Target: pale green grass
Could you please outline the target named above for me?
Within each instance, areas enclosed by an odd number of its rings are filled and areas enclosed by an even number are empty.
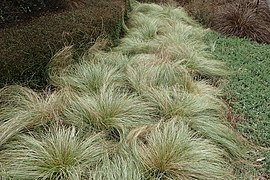
[[[127,33],[118,46],[109,51],[105,47],[106,41],[101,39],[79,59],[73,59],[72,47],[66,47],[54,56],[49,65],[49,72],[50,82],[56,92],[37,93],[32,90],[16,86],[0,90],[0,177],[18,179],[116,179],[185,179],[216,180],[214,179],[235,179],[234,174],[235,162],[246,162],[242,161],[246,154],[243,143],[234,131],[230,128],[226,119],[227,107],[221,99],[223,92],[221,80],[228,74],[225,64],[214,59],[208,52],[210,47],[205,45],[202,40],[208,31],[203,29],[182,10],[171,6],[163,6],[143,4],[133,2],[133,11],[127,24]]]
[[[225,114],[226,107],[221,100],[207,95],[196,95],[181,91],[182,90],[177,87],[165,88],[161,88],[157,89],[151,88],[142,95],[158,109],[161,116],[166,118],[170,118],[175,116],[186,117],[208,116],[217,117],[221,117]]]
[[[12,145],[6,155],[11,157],[11,161],[8,165],[7,171],[9,176],[18,179],[64,179],[69,180],[80,179],[84,176],[86,176],[85,172],[93,167],[100,162],[103,156],[107,151],[101,136],[99,134],[90,136],[84,138],[79,135],[74,128],[67,128],[55,126],[56,127],[51,128],[45,133],[31,136],[27,135],[22,136],[20,140]]]
[[[163,56],[165,55],[168,61],[177,62],[178,65],[188,70],[194,76],[212,77],[227,76],[228,72],[225,65],[221,62],[217,61],[206,52],[207,47],[202,41],[207,31],[199,27],[192,26],[184,22],[189,19],[191,20],[182,9],[167,7],[161,10],[156,12],[162,16],[158,16],[150,12],[148,13],[144,13],[145,9],[155,9],[159,7],[156,5],[138,5],[142,10],[132,14],[128,22],[130,29],[125,37],[121,39],[121,41],[118,47],[114,48],[115,51],[120,51],[130,56],[138,54],[155,54],[159,56]]]
[[[182,92],[178,89],[174,87],[175,88],[169,88],[151,89],[143,95],[149,102],[153,103],[153,106],[157,109],[156,111],[162,119],[168,120],[172,118],[176,118],[180,121],[183,121],[187,123],[191,129],[211,140],[221,147],[226,149],[226,155],[228,158],[237,159],[245,156],[246,150],[243,148],[244,146],[234,132],[228,127],[229,123],[226,123],[225,117],[226,107],[222,101],[212,96],[206,95],[196,95]]]
[[[221,149],[218,148],[209,141],[201,138],[190,131],[187,126],[182,123],[177,123],[173,120],[167,123],[162,123],[151,131],[145,132],[144,139],[140,138],[135,139],[140,135],[134,136],[136,143],[134,149],[136,155],[146,171],[145,176],[149,179],[181,179],[185,180],[194,179],[206,180],[215,179],[233,179],[231,168],[222,157],[223,153]]]
[[[61,104],[61,99],[59,94],[55,92],[55,93],[49,95],[45,95],[39,94],[30,89],[18,86],[12,86],[1,89],[0,92],[1,103],[0,112],[0,147],[5,143],[11,138],[20,132],[24,130],[30,130],[38,127],[44,125],[49,122],[53,122],[57,121],[58,112],[60,108]]]
[[[180,21],[188,25],[193,25],[191,26],[197,27],[200,25],[188,15],[182,8],[177,8],[173,6],[168,5],[166,6],[161,6],[154,4],[144,4],[138,3],[133,6],[133,14],[139,13],[143,13],[145,16],[152,17],[156,17],[159,19],[164,20],[164,19],[172,23],[178,22]]]
[[[52,84],[56,86],[57,87],[62,87],[60,88],[68,87],[72,88],[74,91],[90,93],[98,93],[103,90],[114,87],[120,87],[122,84],[123,78],[122,74],[118,72],[118,68],[113,67],[105,64],[103,63],[96,63],[98,64],[88,62],[84,62],[77,65],[75,65],[69,68],[66,72],[54,77],[52,76],[51,75]]]
[[[219,87],[215,87],[211,86],[209,82],[203,80],[199,81],[196,81],[185,68],[181,66],[176,62],[172,62],[168,59],[167,54],[162,54],[158,55],[152,54],[140,54],[133,56],[130,60],[129,66],[127,66],[126,71],[127,82],[126,86],[130,86],[134,90],[139,93],[146,91],[150,87],[168,87],[177,86],[180,90],[195,94],[199,94],[203,95],[205,94],[215,96],[219,96],[224,95],[222,91]]]
[[[108,89],[107,91],[103,91],[99,93],[92,95],[80,95],[70,94],[66,95],[67,105],[63,111],[63,119],[69,123],[70,123],[84,129],[93,129],[97,131],[106,131],[114,138],[122,140],[123,135],[127,133],[129,128],[147,124],[150,124],[154,122],[153,118],[155,114],[154,110],[148,103],[143,101],[138,97],[120,92],[114,89]]]
[[[112,159],[107,158],[104,160],[102,166],[97,168],[95,171],[91,172],[92,179],[99,180],[140,180],[145,179],[143,174],[142,167],[140,167],[139,163],[131,156],[118,156],[120,155],[110,158]]]

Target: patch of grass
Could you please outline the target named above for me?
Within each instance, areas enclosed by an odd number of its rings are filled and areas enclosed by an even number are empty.
[[[118,155],[111,158],[106,158],[103,163],[101,167],[98,167],[96,171],[92,172],[91,173],[91,178],[95,180],[105,180],[103,179],[110,180],[128,180],[126,179],[135,180],[140,180],[145,179],[143,174],[143,170],[142,169],[134,157],[130,155],[126,156],[120,156]]]
[[[77,95],[73,93],[67,93],[65,98],[67,102],[67,106],[63,109],[63,119],[69,123],[73,124],[82,129],[88,130],[89,129],[93,129],[98,132],[103,131],[107,132],[112,138],[117,140],[122,141],[130,128],[154,123],[153,116],[154,118],[155,113],[154,109],[150,106],[148,102],[145,102],[139,97],[125,93],[123,93],[116,89],[106,89],[98,93],[90,95],[88,94]]]
[[[226,155],[228,158],[237,159],[240,157],[244,156],[245,152],[243,144],[241,145],[240,141],[233,132],[233,131],[226,126],[226,122],[222,116],[222,115],[226,110],[226,106],[218,99],[210,96],[204,95],[194,95],[179,91],[177,88],[174,87],[169,89],[163,88],[158,90],[153,88],[143,95],[149,102],[153,103],[153,106],[157,108],[156,112],[160,115],[161,119],[170,120],[168,119],[175,118],[180,122],[182,121],[187,123],[191,129],[195,131],[199,134],[203,135],[222,147],[222,148],[226,149],[227,153]]]
[[[172,121],[159,125],[151,131],[144,132],[144,140],[142,141],[138,138],[140,134],[134,137],[135,145],[134,150],[137,157],[145,169],[145,176],[151,179],[193,179],[191,178],[200,179],[228,179],[228,177],[233,177],[230,167],[224,160],[222,157],[222,151],[209,141],[201,138],[189,131],[187,126],[182,123],[177,123],[172,120]]]
[[[100,162],[106,151],[106,148],[100,134],[83,137],[73,128],[67,128],[54,126],[45,133],[41,133],[31,136],[27,135],[21,136],[18,142],[11,144],[11,149],[5,154],[11,157],[11,162],[8,163],[7,168],[7,172],[10,177],[22,179],[37,179],[41,178],[46,179],[79,179],[83,177],[87,177],[86,170],[93,168],[96,164]]]
[[[103,52],[103,41],[99,42],[89,49],[79,61],[74,64],[72,57],[72,47],[66,47],[53,58],[49,72],[51,77],[51,82],[55,83],[55,94],[60,96],[57,102],[61,104],[50,104],[45,97],[25,88],[21,88],[29,93],[19,93],[11,96],[20,100],[15,106],[28,112],[31,116],[27,118],[39,121],[38,116],[48,127],[40,126],[36,132],[29,129],[12,141],[6,142],[0,152],[0,161],[5,166],[0,171],[22,179],[25,178],[25,172],[30,172],[31,178],[36,179],[40,178],[69,179],[92,179],[212,179],[233,179],[235,165],[232,161],[241,161],[246,154],[241,142],[225,120],[227,108],[220,97],[222,93],[222,87],[216,82],[227,74],[224,64],[214,59],[209,53],[207,47],[202,41],[206,32],[191,20],[183,10],[168,6],[162,6],[133,3],[135,13],[131,16],[127,29],[127,36],[121,42],[119,47],[113,48],[111,52]],[[89,149],[94,144],[86,141],[96,133],[103,133],[102,141],[94,141],[101,146],[105,142],[107,151],[96,158],[90,158],[95,148]],[[10,107],[7,99],[1,106],[10,108],[4,121],[12,119],[11,109],[13,102]],[[57,126],[53,123],[47,123],[47,116],[52,112],[52,122],[57,122]],[[1,156],[10,153],[10,161]],[[48,97],[54,97],[49,88]],[[50,105],[57,111],[50,111]],[[18,122],[25,117],[18,116]],[[81,133],[77,134],[74,127]],[[10,149],[14,144],[16,149]],[[89,154],[89,159],[81,161],[85,159]],[[5,92],[3,97],[8,96]],[[16,165],[16,160],[20,160]]]
[[[15,136],[23,131],[35,129],[40,126],[47,124],[49,122],[53,122],[57,121],[57,117],[61,102],[60,97],[58,93],[54,93],[50,95],[47,94],[43,95],[34,91],[30,89],[18,86],[10,86],[0,90],[0,136],[1,138],[0,143],[0,147],[4,144],[9,141],[9,139]]]
[[[112,66],[107,65],[102,63],[95,64],[88,62],[84,62],[77,65],[73,65],[71,66],[61,74],[58,76],[50,76],[51,81],[54,86],[60,87],[64,88],[64,87],[68,86],[76,91],[82,92],[93,93],[98,93],[112,87],[120,87],[124,82],[124,78],[122,74],[118,72],[118,69]]]
[[[256,145],[266,148],[260,156],[267,158],[261,162],[265,167],[266,173],[270,174],[270,169],[269,165],[270,155],[269,149],[270,145],[270,135],[269,131],[270,127],[270,116],[269,105],[270,89],[269,91],[270,83],[269,78],[270,67],[270,63],[269,59],[270,55],[270,46],[253,42],[246,39],[242,39],[230,37],[224,37],[214,33],[210,33],[205,40],[210,44],[214,44],[211,52],[217,57],[225,61],[233,72],[230,78],[227,90],[227,99],[235,114],[239,114],[245,119],[242,121],[237,123],[237,128],[245,137]]]
[[[158,56],[162,56],[169,61],[175,62],[179,65],[187,69],[189,73],[195,76],[204,76],[208,77],[213,76],[223,76],[227,75],[226,68],[222,62],[214,60],[210,55],[205,52],[206,47],[202,41],[202,37],[207,31],[197,26],[197,24],[190,19],[186,13],[181,8],[180,10],[174,7],[163,7],[153,4],[136,4],[134,8],[135,13],[130,18],[128,22],[130,30],[124,38],[120,42],[119,46],[114,50],[121,51],[126,54],[131,56],[135,54],[157,54]],[[152,11],[156,13],[151,13]]]

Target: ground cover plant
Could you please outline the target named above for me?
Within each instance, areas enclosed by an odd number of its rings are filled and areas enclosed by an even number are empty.
[[[212,53],[224,60],[233,71],[227,90],[227,100],[235,115],[232,119],[238,130],[248,139],[253,143],[254,148],[260,147],[259,153],[255,153],[254,157],[259,158],[263,157],[264,160],[260,163],[264,165],[260,170],[262,174],[266,176],[265,179],[269,178],[270,170],[269,163],[270,157],[270,153],[269,149],[270,145],[270,135],[269,131],[270,127],[269,100],[270,95],[269,92],[269,71],[270,63],[269,58],[270,56],[269,51],[270,45],[263,45],[252,42],[246,39],[232,38],[223,37],[215,33],[212,33],[207,36],[206,41],[211,44],[215,41],[215,45],[212,49]]]
[[[248,149],[237,133],[232,130],[226,120],[227,107],[221,98],[223,94],[222,81],[228,74],[225,64],[215,59],[209,52],[209,47],[203,41],[204,36],[208,32],[188,16],[183,9],[179,9],[172,6],[160,6],[153,4],[142,4],[135,1],[132,4],[132,12],[127,23],[125,37],[121,39],[118,46],[113,48],[108,52],[101,50],[103,42],[99,42],[93,47],[88,50],[82,58],[74,60],[72,54],[72,47],[67,47],[54,56],[49,67],[49,78],[53,91],[49,89],[44,92],[38,92],[19,86],[6,87],[0,91],[0,128],[6,131],[0,131],[0,136],[5,138],[0,145],[0,176],[7,179],[145,179],[197,179],[201,180],[228,179],[238,179],[237,169],[238,165],[247,163],[246,157]]]

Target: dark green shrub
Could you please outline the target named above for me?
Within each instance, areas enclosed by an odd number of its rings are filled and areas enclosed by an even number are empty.
[[[69,45],[74,44],[76,48],[82,50],[92,45],[97,37],[102,34],[106,34],[114,40],[118,38],[121,31],[125,5],[125,0],[112,0],[109,2],[106,0],[94,1],[91,6],[77,10],[58,13],[52,13],[38,18],[34,18],[30,21],[14,25],[10,27],[0,29],[0,85],[22,82],[28,85],[42,85],[46,84],[46,80],[44,76],[46,71],[45,67],[46,65],[54,54],[65,45]]]
[[[25,16],[32,14],[35,14],[46,9],[46,7],[43,0],[3,0],[0,4],[0,24],[1,24],[9,22],[16,22],[22,19],[22,18],[26,18]]]
[[[30,16],[38,16],[43,13],[45,12],[52,11],[56,11],[70,9],[75,7],[75,8],[84,3],[87,0],[3,0],[0,4],[0,24],[11,22],[16,22],[24,20],[28,20]]]
[[[67,0],[44,0],[44,3],[47,8],[51,10],[64,9],[66,9],[68,7],[69,3],[69,1]]]

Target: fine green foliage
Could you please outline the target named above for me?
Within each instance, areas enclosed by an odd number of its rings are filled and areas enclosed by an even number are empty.
[[[231,175],[230,166],[226,163],[222,157],[222,151],[210,142],[195,135],[189,131],[187,126],[182,123],[177,123],[172,120],[172,121],[158,126],[150,132],[146,132],[143,142],[140,138],[135,139],[135,150],[137,157],[142,164],[146,172],[144,175],[150,179],[185,179],[183,180],[193,179],[208,180],[213,179],[232,179]]]
[[[215,142],[217,144],[226,149],[228,158],[237,159],[240,157],[244,156],[245,150],[243,145],[234,133],[227,127],[225,122],[222,116],[225,116],[222,112],[226,111],[226,106],[218,99],[211,96],[205,95],[199,95],[189,94],[184,92],[178,91],[175,87],[170,89],[163,88],[158,90],[159,89],[152,89],[147,92],[143,94],[147,100],[153,104],[153,106],[157,108],[156,112],[160,115],[161,118],[167,120],[172,118],[176,118],[180,121],[183,121],[187,123],[191,129],[208,138]]]
[[[11,156],[11,161],[8,166],[7,171],[10,176],[19,179],[60,179],[69,179],[67,180],[79,179],[88,174],[85,174],[86,170],[95,167],[95,165],[101,161],[103,155],[107,151],[100,135],[98,134],[83,138],[79,134],[74,128],[56,127],[49,129],[48,132],[33,136],[25,135],[16,143],[11,146],[12,149],[8,151],[6,155]]]
[[[225,66],[222,62],[214,60],[205,50],[208,47],[203,44],[202,39],[206,32],[205,30],[191,23],[185,22],[190,19],[182,9],[178,9],[171,7],[160,8],[160,6],[154,5],[140,4],[135,7],[135,11],[129,19],[128,24],[130,29],[125,37],[121,41],[118,47],[115,48],[116,51],[121,51],[126,54],[130,55],[139,54],[155,54],[158,56],[164,57],[169,61],[174,62],[186,69],[194,76],[205,76],[209,77],[216,76],[224,76],[228,74],[226,70]],[[155,11],[154,10],[147,11],[143,9],[159,9]],[[160,15],[159,17],[154,13],[150,13],[153,11]],[[137,13],[136,11],[136,7],[138,7]]]
[[[95,172],[91,172],[92,179],[99,180],[128,180],[126,179],[135,180],[140,180],[144,179],[143,172],[142,174],[142,169],[139,165],[137,161],[131,156],[116,156],[110,159],[109,158],[105,159],[101,167],[98,167]]]
[[[221,98],[223,91],[221,78],[228,74],[224,64],[214,59],[208,51],[209,47],[202,41],[207,32],[191,19],[187,15],[183,10],[174,7],[143,4],[132,2],[134,10],[127,24],[126,35],[121,41],[119,46],[110,50],[105,48],[106,41],[101,39],[78,59],[74,58],[73,46],[67,46],[54,56],[49,65],[50,86],[47,92],[42,94],[19,86],[2,89],[0,95],[0,133],[0,177],[18,179],[107,179],[111,180],[142,179],[197,179],[201,180],[230,179],[235,179],[235,162],[241,162],[247,153],[243,144],[225,120],[228,109]]]
[[[58,76],[52,76],[50,77],[54,85],[58,87],[63,87],[61,88],[68,86],[75,90],[75,91],[91,93],[99,93],[102,89],[103,91],[109,88],[116,87],[120,87],[122,83],[123,79],[122,74],[118,72],[118,68],[115,68],[111,66],[101,63],[96,64],[87,62],[83,62],[78,65],[75,65],[71,66],[61,74]]]
[[[123,135],[125,135],[129,128],[147,124],[153,123],[154,109],[148,103],[143,101],[138,97],[131,95],[126,94],[114,89],[108,89],[97,94],[89,95],[83,95],[67,94],[65,98],[68,101],[66,106],[63,111],[63,119],[68,122],[77,126],[84,129],[93,129],[97,131],[105,131],[115,138],[119,140],[123,140]]]
[[[27,128],[29,130],[44,125],[49,122],[57,120],[58,113],[61,103],[60,97],[58,93],[54,93],[50,95],[41,95],[37,93],[30,89],[18,86],[9,86],[11,87],[4,88],[0,90],[0,124],[0,135],[1,139],[0,142],[0,146],[1,146],[12,137],[23,130]]]
[[[176,8],[173,6],[168,5],[166,6],[161,6],[154,4],[140,4],[138,3],[134,8],[133,10],[134,14],[138,13],[142,13],[146,15],[147,16],[156,17],[161,20],[166,20],[169,22],[173,23],[181,21],[183,23],[194,26],[200,26],[190,17],[189,17],[187,13],[181,8]]]
[[[150,102],[154,104],[152,105],[157,108],[160,115],[166,118],[171,118],[175,116],[184,117],[191,117],[206,116],[219,117],[223,114],[225,106],[221,100],[205,95],[196,95],[187,93],[180,90],[176,87],[171,87],[173,88],[168,88],[150,89],[142,95]]]

